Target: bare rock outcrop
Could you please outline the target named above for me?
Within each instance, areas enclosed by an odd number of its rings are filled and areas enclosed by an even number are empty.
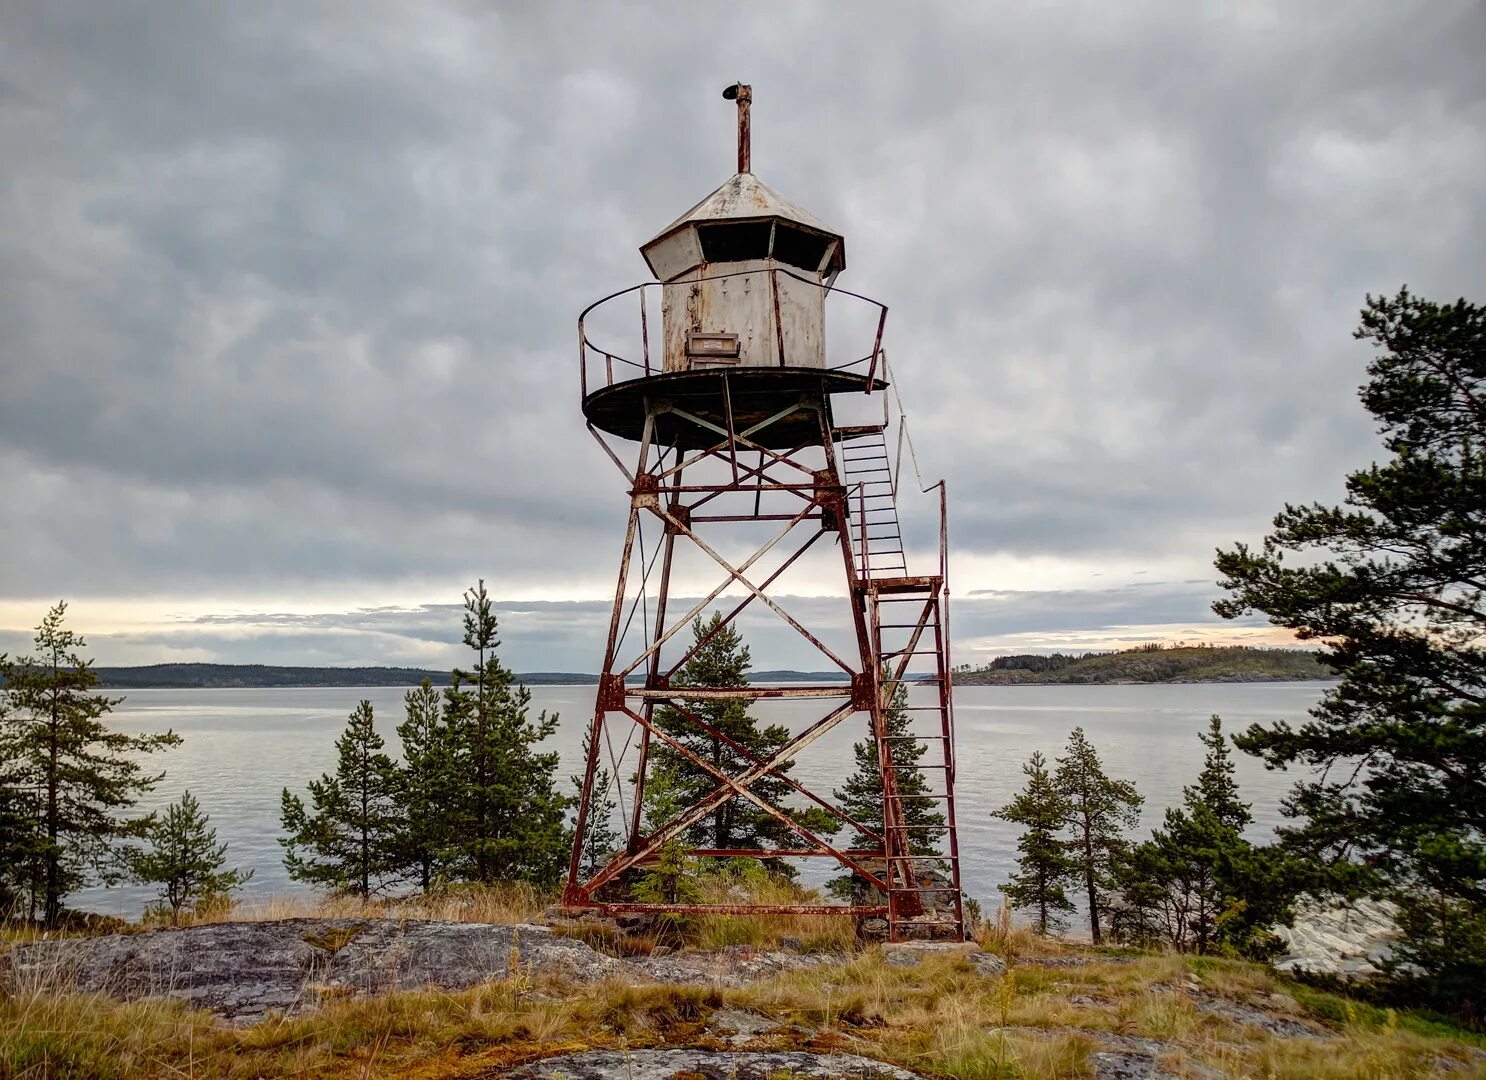
[[[598,980],[623,970],[621,962],[538,926],[505,926],[457,922],[337,919],[313,919],[231,923],[31,943],[0,955],[0,980],[47,980],[129,1000],[150,997],[173,997],[238,1023],[251,1023],[274,1011],[293,1015],[328,997],[424,988],[462,989],[520,971],[558,974],[576,981]]]
[[[667,1080],[679,1076],[717,1080],[770,1080],[782,1076],[827,1080],[919,1080],[917,1073],[856,1055],[801,1052],[742,1052],[669,1049],[628,1051],[589,1051],[546,1058],[504,1073],[507,1080]]]

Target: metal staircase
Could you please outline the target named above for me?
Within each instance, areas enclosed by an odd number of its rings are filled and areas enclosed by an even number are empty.
[[[897,508],[899,464],[890,455],[886,424],[837,429],[857,576],[856,594],[870,628],[874,661],[882,676],[883,702],[890,706],[901,685],[910,687],[898,724],[881,735],[885,834],[887,840],[888,924],[890,940],[930,937],[962,939],[965,931],[958,850],[955,831],[953,705],[949,657],[947,568],[941,522],[941,560],[937,575],[910,576]],[[904,822],[901,810],[926,801],[941,809],[947,828],[948,850],[942,850],[943,829]],[[922,791],[903,795],[901,787],[911,773],[923,779]]]

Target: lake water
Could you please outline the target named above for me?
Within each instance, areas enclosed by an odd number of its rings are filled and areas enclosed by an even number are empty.
[[[991,816],[1022,785],[1021,765],[1035,749],[1053,759],[1073,727],[1082,725],[1111,775],[1132,781],[1146,798],[1141,831],[1159,823],[1164,807],[1176,803],[1201,766],[1202,748],[1197,738],[1212,713],[1223,717],[1226,732],[1238,731],[1257,721],[1300,720],[1325,689],[1325,683],[1254,683],[1248,684],[961,687],[956,692],[959,827],[964,881],[970,894],[994,905],[1015,859],[1016,828]],[[395,751],[393,730],[402,717],[403,690],[392,688],[133,690],[111,716],[114,727],[130,731],[176,730],[183,744],[152,759],[167,775],[144,806],[164,805],[189,787],[209,815],[235,866],[256,871],[245,893],[250,896],[300,892],[281,867],[279,793],[285,786],[302,793],[307,782],[334,767],[334,743],[351,709],[364,697],[373,703],[380,728]],[[851,745],[865,735],[865,718],[852,717],[799,755],[793,775],[808,787],[826,794],[852,771]],[[593,686],[541,686],[532,688],[533,709],[557,712],[562,722],[552,742],[561,755],[563,776],[578,772],[580,738],[592,712]],[[1254,807],[1253,838],[1264,837],[1281,819],[1278,807],[1294,776],[1265,770],[1257,760],[1237,754],[1240,789]],[[129,917],[137,916],[153,894],[146,888],[120,887],[75,893],[70,902],[78,907]],[[766,720],[788,723],[795,730],[826,712],[821,701],[807,701],[761,703],[755,712]],[[930,703],[932,690],[913,688],[914,703]]]

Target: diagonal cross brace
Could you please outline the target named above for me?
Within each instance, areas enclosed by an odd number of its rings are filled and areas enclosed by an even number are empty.
[[[751,764],[763,764],[763,759],[691,710],[673,700],[667,702],[673,709],[708,735],[720,741],[747,759]],[[870,828],[859,822],[834,805],[810,791],[789,776],[781,774],[775,777],[846,824],[874,841],[883,842],[883,838]],[[687,700],[684,687],[676,687],[671,690],[682,700]]]
[[[689,524],[683,522],[665,510],[652,510],[666,520],[675,531],[689,538],[730,575],[731,580],[739,583],[774,612],[829,659],[849,674],[854,675],[854,669],[843,660],[743,575],[751,562],[756,561],[757,556],[751,557],[741,568],[735,568],[692,530]],[[793,528],[814,505],[814,503],[789,523],[786,528]],[[679,628],[679,624],[670,633],[674,633]]]
[[[806,746],[815,741],[855,710],[848,701],[799,734],[769,757],[734,777],[718,774],[725,784],[652,834],[641,851],[624,855],[612,862],[587,885],[588,890],[596,889],[721,806],[729,798],[739,793],[771,812],[777,811],[747,789],[749,785],[781,765]],[[851,861],[784,815],[789,826],[805,835],[807,839],[849,865]],[[643,717],[625,707],[624,711],[634,721],[648,728],[652,734],[676,746],[679,752],[690,753],[663,732],[651,726]],[[711,765],[698,759],[699,764],[711,771]],[[876,883],[876,876],[859,870]]]

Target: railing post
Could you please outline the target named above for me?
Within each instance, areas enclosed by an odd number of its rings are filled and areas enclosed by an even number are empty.
[[[886,305],[880,305],[879,319],[871,357],[869,368],[865,393],[871,394],[880,352],[887,311]]]
[[[580,392],[585,399],[588,393],[586,375],[586,338],[583,320],[580,316],[578,323],[579,345],[580,381]]]
[[[645,375],[649,377],[651,373],[649,344],[648,337],[648,324],[646,302],[646,287],[642,286],[639,291],[641,319],[643,358]]]

